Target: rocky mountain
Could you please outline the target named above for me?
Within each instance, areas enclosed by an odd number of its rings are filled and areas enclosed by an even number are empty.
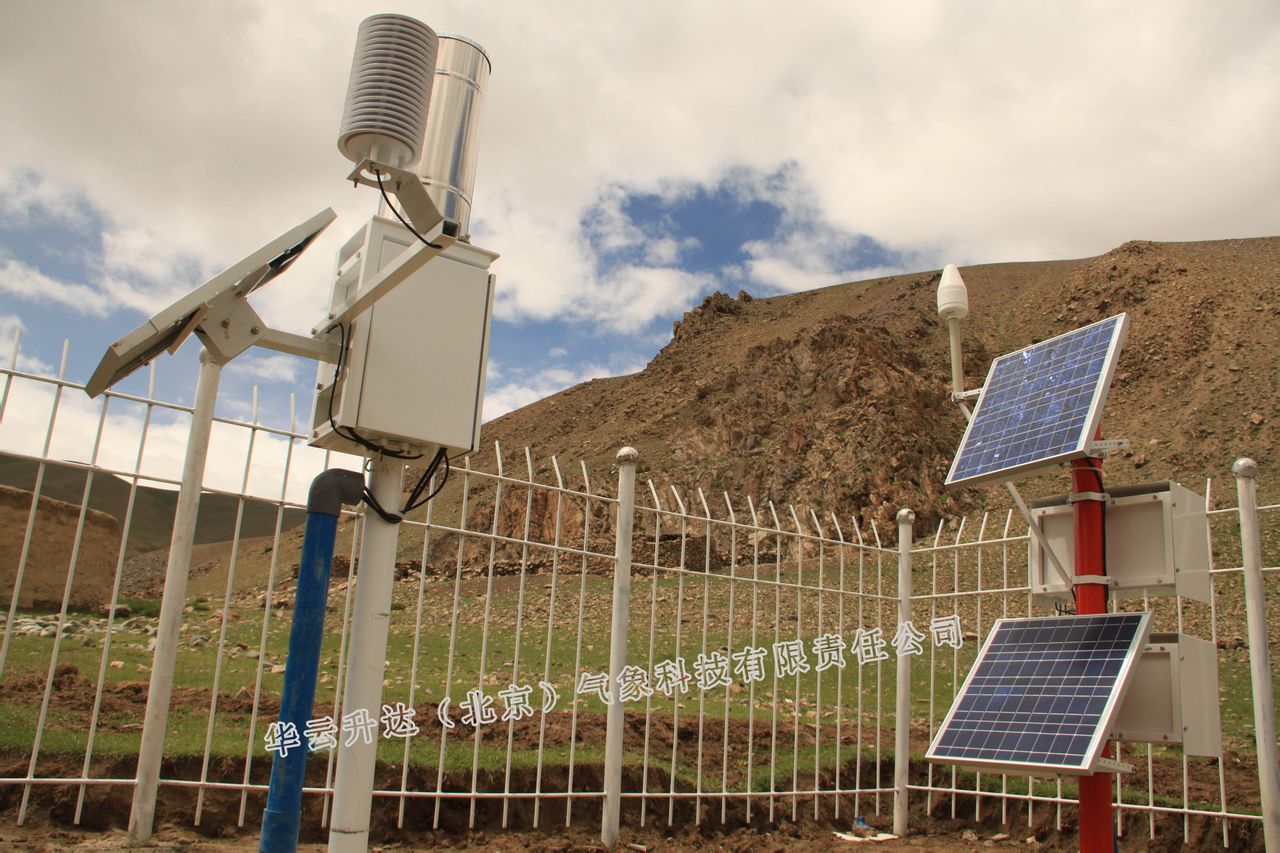
[[[963,418],[949,400],[950,371],[947,332],[936,316],[935,295],[939,271],[857,282],[768,299],[714,294],[675,324],[671,340],[640,373],[581,384],[485,424],[473,469],[494,472],[494,443],[500,443],[507,473],[526,476],[526,446],[539,483],[555,483],[550,458],[557,456],[566,487],[582,489],[581,460],[587,463],[592,494],[613,494],[615,453],[624,444],[638,448],[641,490],[651,478],[670,507],[669,485],[682,490],[687,504],[701,487],[721,518],[726,492],[743,518],[747,499],[849,517],[875,523],[888,542],[895,538],[893,517],[902,505],[917,511],[917,535],[927,535],[939,521],[978,509],[1007,506],[1007,495],[999,487],[944,489],[942,484],[963,430]],[[1121,484],[1175,479],[1200,492],[1208,475],[1230,492],[1230,465],[1242,454],[1259,461],[1261,497],[1280,499],[1276,454],[1280,410],[1280,237],[1188,243],[1129,242],[1097,258],[963,267],[972,309],[964,327],[967,387],[979,386],[993,357],[1125,310],[1132,321],[1102,421],[1104,436],[1130,438],[1131,448],[1106,460],[1106,482]],[[532,539],[551,541],[557,509],[549,491],[509,488],[498,508],[497,532],[518,539],[524,535],[526,500]],[[469,494],[467,528],[491,530],[495,513],[491,482],[478,482]],[[462,477],[455,476],[433,504],[437,523],[457,525]],[[1019,482],[1027,497],[1065,492],[1068,479],[1060,469]],[[585,513],[581,501],[566,501],[561,508],[562,541],[581,541]],[[433,537],[428,571],[450,571],[458,549],[454,536]],[[592,504],[592,551],[612,551],[606,504]],[[163,551],[130,560],[128,577],[159,582]],[[407,570],[421,565],[422,539],[401,535],[397,557]],[[487,542],[473,538],[465,544],[463,564],[471,572],[487,565]],[[242,568],[269,558],[271,546],[249,541],[242,546]],[[302,530],[286,531],[281,548],[286,567],[297,559]],[[514,571],[522,557],[515,545],[502,545],[497,556],[500,572]],[[210,544],[201,561],[216,565],[220,546]],[[654,545],[638,530],[638,555]],[[548,558],[540,551],[530,557],[533,572]]]
[[[766,299],[716,293],[675,324],[670,342],[641,373],[581,384],[488,423],[482,432],[485,449],[473,465],[492,471],[493,442],[500,442],[508,465],[524,469],[523,447],[531,447],[540,469],[553,453],[572,464],[585,458],[595,476],[609,476],[616,449],[627,444],[639,448],[641,479],[731,495],[849,513],[890,528],[897,508],[910,505],[919,514],[918,530],[929,530],[939,519],[1003,501],[1003,491],[992,488],[945,490],[942,484],[963,429],[962,417],[947,398],[950,378],[946,327],[936,318],[935,292],[940,272],[889,277]],[[985,265],[962,268],[972,307],[964,326],[967,387],[979,386],[993,357],[1125,310],[1132,321],[1102,423],[1105,437],[1129,438],[1132,446],[1106,463],[1108,481],[1126,483],[1175,478],[1200,490],[1206,476],[1227,477],[1234,457],[1248,454],[1260,463],[1263,489],[1273,473],[1280,403],[1280,237],[1186,243],[1129,242],[1099,257],[1066,261]],[[1032,495],[1066,491],[1066,480],[1060,470],[1031,479],[1024,490]]]

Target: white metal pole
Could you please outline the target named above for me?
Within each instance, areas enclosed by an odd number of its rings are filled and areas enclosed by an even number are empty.
[[[897,664],[894,782],[895,790],[893,821],[893,833],[901,837],[907,833],[908,802],[910,713],[912,656],[899,649]],[[911,619],[913,525],[915,514],[911,509],[903,508],[897,513],[899,554],[898,569],[898,620],[900,625]]]
[[[359,559],[348,670],[343,699],[343,732],[339,739],[333,808],[328,848],[331,853],[365,853],[367,846],[379,731],[374,729],[371,738],[364,735],[367,730],[354,725],[365,712],[375,721],[381,716],[381,702],[394,575],[398,525],[387,522],[366,506],[363,537]],[[373,460],[368,489],[379,504],[390,512],[399,508],[402,497],[403,462],[380,456]]]
[[[1256,479],[1257,463],[1250,458],[1240,458],[1234,463],[1232,471],[1237,480],[1249,653],[1252,685],[1257,756],[1265,848],[1270,851],[1280,850],[1280,764],[1277,760],[1277,728],[1268,643],[1267,615],[1257,511]]]
[[[156,799],[188,580],[197,516],[220,377],[221,366],[207,350],[202,350],[191,423],[169,552],[137,767],[129,825],[129,839],[131,844],[144,844],[152,836]]]
[[[960,318],[954,316],[947,319],[950,347],[950,351],[952,374],[952,386],[953,394],[958,396],[965,394],[960,322]]]
[[[624,447],[615,455],[619,470],[615,549],[615,566],[610,648],[610,683],[613,689],[613,701],[607,711],[604,788],[605,802],[602,818],[602,843],[611,849],[617,842],[620,820],[621,775],[624,738],[624,704],[617,694],[619,678],[626,665],[630,605],[633,522],[637,449]]]

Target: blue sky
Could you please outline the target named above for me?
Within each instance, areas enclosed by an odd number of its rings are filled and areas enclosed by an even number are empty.
[[[12,0],[0,28],[0,103],[5,103],[6,133],[0,136],[0,353],[21,328],[24,370],[56,372],[64,338],[72,339],[67,377],[83,382],[109,343],[212,274],[327,206],[339,218],[291,270],[252,299],[269,324],[301,334],[317,322],[327,299],[335,251],[377,208],[372,190],[351,188],[336,139],[357,24],[371,12],[398,11],[484,44],[493,61],[481,126],[472,232],[475,243],[501,254],[485,413],[492,417],[584,380],[638,370],[669,340],[672,322],[714,290],[769,295],[943,265],[1088,256],[1133,239],[1192,240],[1279,234],[1280,12],[1274,3],[1101,2],[801,2],[784,15],[763,2],[605,4],[557,0],[536,4],[465,0],[432,3],[70,0],[60,3]],[[316,368],[298,359],[266,353],[242,355],[224,374],[219,413],[244,418],[251,410],[255,384],[262,421],[287,426],[290,393],[305,420]],[[193,396],[196,344],[157,364],[157,393],[182,402]],[[0,447],[24,446],[31,426],[10,407],[0,431]]]

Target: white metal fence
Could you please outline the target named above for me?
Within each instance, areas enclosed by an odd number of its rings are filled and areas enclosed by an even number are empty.
[[[1031,614],[1026,527],[1011,512],[950,520],[914,536],[906,513],[892,533],[839,514],[641,483],[619,495],[616,474],[497,448],[456,469],[441,496],[401,527],[376,784],[374,827],[540,826],[599,820],[611,789],[623,823],[887,819],[909,826],[927,815],[1047,827],[1073,821],[1074,797],[1069,783],[969,773],[906,759],[923,752],[995,617]],[[0,445],[9,479],[36,496],[5,532],[22,543],[0,576],[10,590],[0,655],[0,792],[23,823],[35,798],[76,824],[109,821],[130,798],[155,618],[147,613],[163,558],[129,544],[156,539],[157,488],[172,488],[175,453],[150,454],[157,433],[181,432],[183,406],[114,392],[88,407],[78,384],[18,370],[16,350],[0,395]],[[300,530],[292,525],[302,485],[327,465],[359,466],[309,448],[299,430],[264,426],[249,420],[218,419],[205,501],[223,496],[226,517],[201,519],[231,531],[196,548],[161,781],[159,814],[205,826],[257,826],[269,772],[268,735],[278,707]],[[1173,819],[1190,842],[1210,831],[1226,846],[1259,830],[1258,779],[1252,715],[1235,694],[1223,697],[1224,754],[1216,761],[1184,757],[1176,747],[1124,747],[1137,771],[1117,784],[1118,828],[1151,836]],[[1242,638],[1220,633],[1242,611],[1240,517],[1205,483],[1212,502],[1213,604],[1151,601],[1160,630],[1187,630],[1219,644],[1222,680],[1240,694],[1252,687]],[[358,583],[359,521],[351,514],[341,524],[315,715],[340,720],[354,584]],[[331,806],[335,751],[321,748],[310,757],[303,832],[321,834]],[[1262,506],[1264,561],[1274,564],[1276,506]],[[89,510],[112,485],[118,526]],[[51,578],[63,591],[40,603],[23,592]],[[76,584],[99,573],[99,597],[88,607]],[[626,637],[626,659],[611,658],[610,631]],[[69,506],[47,500],[56,482]],[[65,542],[61,553],[44,548],[45,539]],[[56,794],[74,790],[73,808]]]

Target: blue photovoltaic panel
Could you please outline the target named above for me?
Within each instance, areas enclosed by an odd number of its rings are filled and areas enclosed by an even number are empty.
[[[947,485],[1011,478],[1029,470],[1083,456],[1093,439],[1116,358],[1127,327],[1127,315],[1121,314],[995,359],[946,481]]]
[[[926,755],[931,760],[1020,773],[1047,769],[1055,773],[1089,774],[1102,750],[1129,679],[1132,665],[1148,636],[1149,613],[1116,613],[1099,615],[1006,619],[998,620]]]

